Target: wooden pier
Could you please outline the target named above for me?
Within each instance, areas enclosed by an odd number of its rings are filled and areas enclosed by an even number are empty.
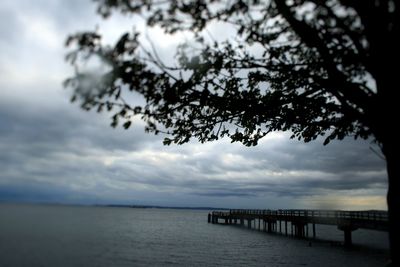
[[[214,211],[208,214],[208,222],[216,224],[221,223],[228,225],[237,225],[246,226],[250,229],[255,229],[269,233],[276,232],[303,238],[309,238],[312,230],[312,237],[316,239],[316,224],[332,225],[336,225],[338,229],[344,232],[344,244],[349,247],[352,243],[352,239],[351,235],[352,231],[359,229],[366,229],[382,231],[388,231],[388,214],[384,211],[345,211],[323,210],[253,210],[233,209],[228,212]],[[309,232],[309,226],[312,227]]]

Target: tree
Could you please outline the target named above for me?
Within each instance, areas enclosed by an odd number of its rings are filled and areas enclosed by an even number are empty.
[[[389,185],[387,197],[389,214],[392,262],[400,265],[400,232],[397,228],[400,224],[400,181],[396,155],[399,150],[395,118],[398,113],[394,88],[398,86],[396,64],[399,58],[399,12],[398,1],[352,0],[293,0],[289,1],[257,0],[135,0],[97,0],[99,13],[105,18],[115,11],[144,17],[149,27],[158,26],[171,35],[181,31],[192,32],[194,39],[177,47],[175,63],[169,65],[161,60],[154,45],[145,47],[139,32],[125,33],[113,46],[101,44],[101,35],[94,31],[77,33],[68,37],[67,44],[75,48],[66,58],[77,67],[81,59],[97,57],[107,66],[100,75],[82,71],[78,68],[75,76],[66,80],[64,84],[74,90],[72,100],[80,99],[83,109],[97,108],[98,112],[105,108],[113,113],[112,120],[113,128],[122,120],[124,128],[129,128],[134,117],[138,116],[146,122],[146,131],[156,133],[167,133],[164,144],[183,144],[196,137],[200,142],[216,140],[225,136],[249,146],[256,145],[258,140],[273,131],[292,131],[292,137],[307,142],[325,135],[325,144],[334,139],[341,139],[349,135],[362,138],[372,138],[379,144],[386,159]],[[236,38],[224,41],[216,40],[209,34],[208,27],[217,23],[228,25],[236,34]],[[134,106],[125,99],[128,91],[135,91],[144,97],[144,104]]]

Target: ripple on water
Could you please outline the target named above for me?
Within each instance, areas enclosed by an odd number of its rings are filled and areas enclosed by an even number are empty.
[[[340,231],[333,227],[317,227],[317,233],[321,240],[306,241],[275,234],[268,234],[238,227],[208,224],[206,221],[207,211],[91,207],[23,205],[0,204],[0,266],[166,266],[290,266],[367,266],[384,266],[388,258],[387,235],[383,233],[357,230],[352,238],[357,245],[352,249],[346,249],[341,246],[333,246],[332,242],[340,242],[342,237]]]

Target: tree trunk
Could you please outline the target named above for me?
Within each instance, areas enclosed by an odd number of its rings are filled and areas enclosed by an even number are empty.
[[[386,158],[388,178],[388,187],[387,200],[389,219],[389,238],[391,258],[392,262],[392,266],[400,266],[400,166],[396,156],[399,154],[399,150],[398,142],[395,138],[392,142],[383,142],[383,152]]]

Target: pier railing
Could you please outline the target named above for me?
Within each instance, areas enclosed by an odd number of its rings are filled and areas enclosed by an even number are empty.
[[[232,215],[269,216],[286,217],[313,217],[326,218],[349,219],[367,220],[382,221],[388,221],[388,216],[387,212],[383,211],[352,211],[330,210],[302,210],[298,209],[288,210],[258,210],[236,209],[232,209],[227,212],[212,212],[221,216]]]

